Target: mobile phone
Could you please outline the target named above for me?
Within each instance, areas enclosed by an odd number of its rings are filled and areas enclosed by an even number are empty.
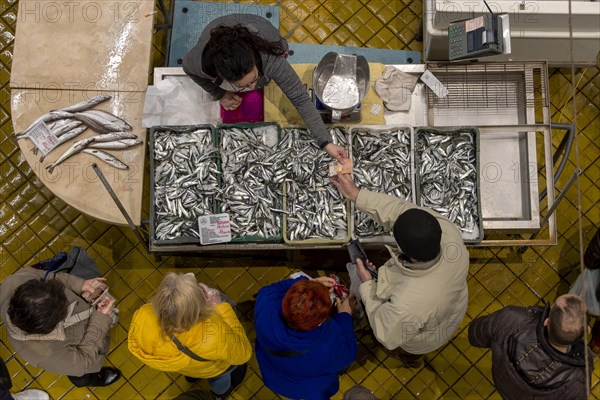
[[[347,247],[350,259],[352,263],[356,263],[357,258],[361,260],[366,267],[366,262],[367,258],[366,254],[362,245],[358,239],[355,239],[347,244]]]
[[[103,300],[108,297],[109,298],[114,299],[114,297],[113,296],[109,294],[108,289],[107,287],[92,303],[92,306],[96,306]]]
[[[375,279],[377,279],[378,275],[377,271],[369,267],[367,263],[367,256],[365,251],[361,243],[358,239],[355,239],[348,243],[347,247],[351,263],[356,263],[356,259],[360,259],[362,261],[363,265],[371,275]]]

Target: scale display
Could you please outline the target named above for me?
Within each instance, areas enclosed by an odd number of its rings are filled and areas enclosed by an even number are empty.
[[[451,23],[448,28],[449,52],[449,61],[488,55],[502,54],[503,50],[502,31],[502,20],[499,15],[488,14],[475,18]]]

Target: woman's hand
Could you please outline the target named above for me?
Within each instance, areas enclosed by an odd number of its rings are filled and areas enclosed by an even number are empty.
[[[338,313],[342,313],[345,312],[351,315],[352,315],[352,306],[351,302],[354,298],[352,294],[349,294],[343,302],[339,299],[341,298],[336,298],[336,304]]]
[[[324,150],[333,158],[341,163],[344,159],[348,158],[348,154],[345,148],[341,146],[332,143],[328,143],[323,149]]]
[[[227,91],[225,94],[219,101],[223,108],[227,110],[232,111],[236,109],[240,106],[242,99],[241,97],[232,92]]]
[[[324,276],[320,277],[318,277],[313,279],[313,280],[321,283],[328,288],[332,288],[335,285],[336,281],[332,278]]]
[[[101,295],[104,290],[107,289],[106,280],[107,279],[99,277],[97,278],[89,279],[84,281],[81,291],[81,295],[85,300],[89,302],[93,302],[97,297]]]
[[[208,306],[212,308],[223,302],[220,292],[216,289],[211,288],[206,285],[203,283],[198,283],[199,286],[204,293],[205,297],[206,297]]]

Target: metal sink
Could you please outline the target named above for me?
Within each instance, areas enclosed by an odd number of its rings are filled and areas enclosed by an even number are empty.
[[[534,231],[540,228],[540,218],[538,184],[538,169],[536,157],[536,132],[514,132],[488,129],[480,126],[480,185],[483,221],[484,230],[511,231]]]

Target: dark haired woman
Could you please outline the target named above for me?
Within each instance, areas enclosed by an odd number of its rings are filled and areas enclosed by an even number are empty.
[[[357,350],[357,341],[354,334],[349,299],[342,302],[337,299],[337,314],[331,315],[332,303],[330,297],[330,289],[336,281],[327,277],[321,277],[310,281],[302,277],[297,279],[288,279],[262,288],[257,295],[255,309],[256,355],[265,385],[276,393],[293,399],[320,400],[328,399],[339,390],[338,374],[355,360]]]
[[[218,18],[209,23],[202,33],[197,44],[183,59],[183,69],[189,76],[227,110],[233,110],[240,106],[241,98],[235,93],[263,88],[273,79],[296,108],[318,145],[332,157],[340,161],[348,155],[344,148],[333,143],[330,135],[298,76],[287,61],[288,44],[280,35],[277,29],[267,20],[256,15],[246,14],[233,14]]]
[[[102,367],[108,353],[109,340],[108,333],[113,321],[111,317],[115,302],[112,298],[106,297],[93,308],[85,299],[90,298],[97,288],[106,286],[103,278],[85,279],[66,273],[52,273],[45,279],[46,272],[29,267],[25,267],[6,278],[0,286],[0,312],[6,326],[12,347],[21,358],[35,366],[57,374],[68,375],[69,380],[78,387],[89,386],[107,386],[117,381],[121,375],[117,369],[110,367]]]

